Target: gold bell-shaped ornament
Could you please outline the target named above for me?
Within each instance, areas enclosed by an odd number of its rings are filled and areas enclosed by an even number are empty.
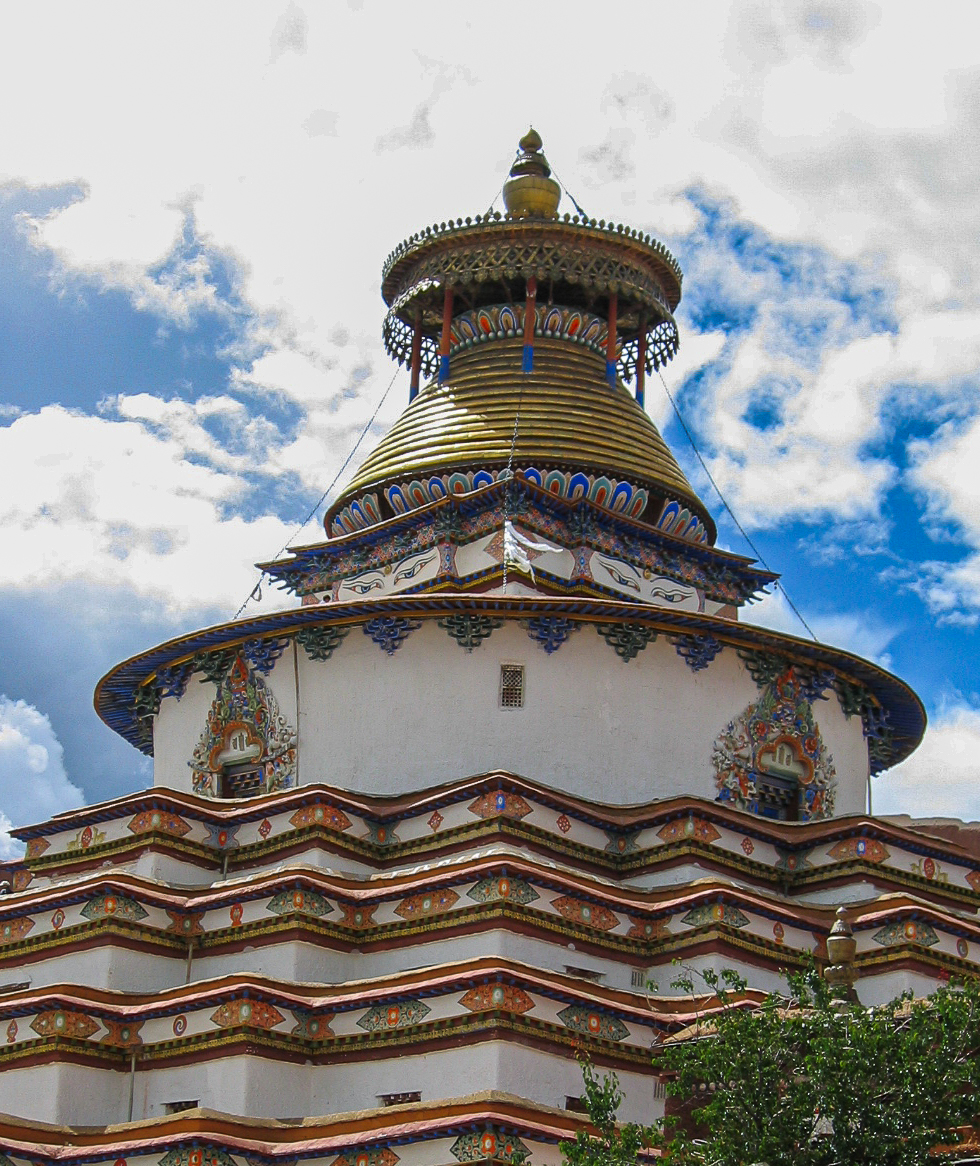
[[[516,217],[532,217],[555,218],[562,193],[557,182],[550,177],[551,169],[541,149],[542,140],[539,134],[532,128],[520,139],[518,156],[510,170],[510,176],[503,186],[504,203],[509,214]]]

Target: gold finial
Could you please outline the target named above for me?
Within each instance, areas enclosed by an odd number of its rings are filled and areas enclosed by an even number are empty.
[[[856,952],[856,943],[844,907],[839,907],[836,912],[836,918],[826,942],[829,964],[824,970],[824,976],[831,988],[831,994],[835,1001],[852,1003],[858,1000],[853,986],[858,974],[854,964]]]
[[[532,126],[520,140],[518,155],[510,171],[510,177],[504,185],[503,194],[506,209],[510,214],[520,217],[532,216],[553,218],[556,214],[561,195],[560,186],[550,177],[551,170],[546,158],[541,151],[542,139]]]

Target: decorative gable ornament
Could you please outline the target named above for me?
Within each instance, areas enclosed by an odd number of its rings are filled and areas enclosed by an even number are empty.
[[[188,763],[193,771],[193,792],[208,797],[241,797],[273,792],[295,785],[296,755],[296,734],[281,713],[275,697],[261,677],[256,674],[239,653],[218,688],[217,695],[209,710],[207,724]]]
[[[837,780],[833,759],[823,742],[802,682],[792,667],[787,668],[764,688],[759,700],[730,722],[714,742],[712,756],[718,801],[732,803],[735,807],[772,818],[803,821],[823,819],[833,815]]]

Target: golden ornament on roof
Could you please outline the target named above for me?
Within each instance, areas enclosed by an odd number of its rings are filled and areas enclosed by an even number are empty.
[[[509,214],[519,217],[555,217],[561,197],[560,186],[550,177],[551,169],[541,149],[543,143],[539,134],[532,128],[520,139],[518,156],[510,170],[510,176],[503,186],[504,203]]]

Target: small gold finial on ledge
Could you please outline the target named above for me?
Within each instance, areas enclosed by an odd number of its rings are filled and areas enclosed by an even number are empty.
[[[543,143],[540,135],[531,127],[528,132],[520,139],[518,156],[510,171],[510,176],[503,186],[504,203],[509,214],[519,217],[555,217],[561,196],[560,186],[550,177],[551,169],[541,149]]]
[[[832,998],[840,1004],[857,1003],[857,997],[854,986],[858,971],[855,967],[856,943],[844,907],[838,907],[836,914],[836,918],[827,940],[826,945],[829,964],[824,970],[824,976],[831,989]]]

